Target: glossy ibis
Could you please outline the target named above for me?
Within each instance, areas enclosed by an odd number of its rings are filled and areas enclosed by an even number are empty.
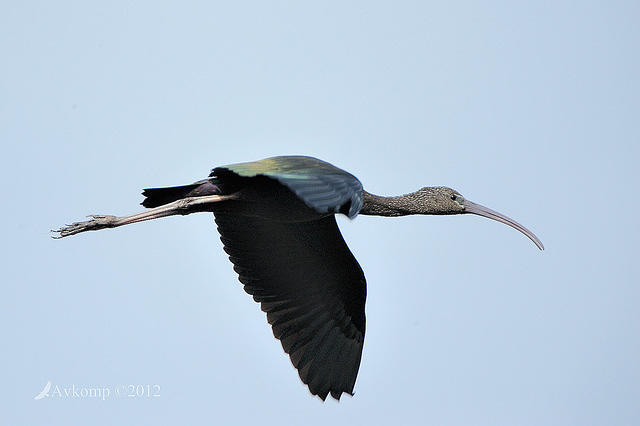
[[[416,214],[445,215],[472,213],[502,222],[522,232],[542,250],[544,246],[534,234],[510,218],[465,199],[455,190],[445,187],[426,187],[412,193],[395,197],[382,197],[366,192],[356,177],[324,161],[305,156],[280,156],[252,162],[215,167],[208,178],[185,186],[145,189],[142,205],[151,209],[140,213],[122,217],[96,215],[89,221],[74,223],[55,231],[60,238],[86,231],[114,227],[171,215],[183,215],[199,212],[213,212],[223,245],[245,290],[260,304],[273,330],[310,392],[324,400],[329,393],[338,400],[343,392],[352,394],[361,359],[365,330],[366,281],[362,270],[343,239],[335,220],[335,214],[340,213],[352,218],[359,214],[383,216],[399,216]]]

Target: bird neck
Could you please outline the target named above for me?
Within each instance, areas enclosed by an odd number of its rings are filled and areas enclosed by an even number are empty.
[[[426,187],[414,192],[399,196],[385,197],[372,194],[363,190],[363,205],[359,213],[365,215],[388,216],[392,217],[419,214],[424,215],[447,215],[464,213],[464,209],[456,209],[447,195],[442,193],[442,187]]]
[[[415,197],[411,196],[415,193],[398,196],[387,197],[375,195],[363,190],[363,205],[359,213],[365,215],[385,216],[392,217],[410,215],[419,213],[419,207],[415,201]]]

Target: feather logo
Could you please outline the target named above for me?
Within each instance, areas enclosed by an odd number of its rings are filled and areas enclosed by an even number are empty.
[[[43,389],[39,394],[34,397],[34,400],[39,400],[45,397],[47,397],[49,396],[49,392],[52,384],[51,381],[48,381],[45,385]]]

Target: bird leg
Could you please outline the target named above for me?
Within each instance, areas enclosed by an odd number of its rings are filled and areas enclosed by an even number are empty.
[[[120,217],[105,215],[89,215],[93,219],[86,221],[73,223],[52,231],[58,234],[52,237],[57,239],[73,235],[87,231],[93,231],[108,228],[112,228],[133,223],[150,220],[173,215],[186,215],[197,212],[211,211],[211,204],[234,198],[234,195],[211,195],[207,196],[191,197],[181,199],[140,213]]]

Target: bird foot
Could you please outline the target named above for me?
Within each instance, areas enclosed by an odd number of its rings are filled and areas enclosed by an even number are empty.
[[[91,220],[82,222],[76,222],[56,230],[51,231],[57,234],[52,237],[58,239],[84,232],[117,227],[138,222],[151,220],[172,215],[185,215],[193,213],[211,211],[211,204],[230,199],[235,198],[235,194],[225,196],[217,195],[190,197],[182,199],[154,208],[138,213],[120,217],[104,215],[90,215]]]
[[[77,234],[82,232],[96,230],[113,227],[118,218],[116,216],[104,215],[89,215],[92,219],[88,221],[79,222],[75,222],[69,225],[67,225],[56,230],[52,230],[50,231],[58,234],[51,237],[57,239]]]

